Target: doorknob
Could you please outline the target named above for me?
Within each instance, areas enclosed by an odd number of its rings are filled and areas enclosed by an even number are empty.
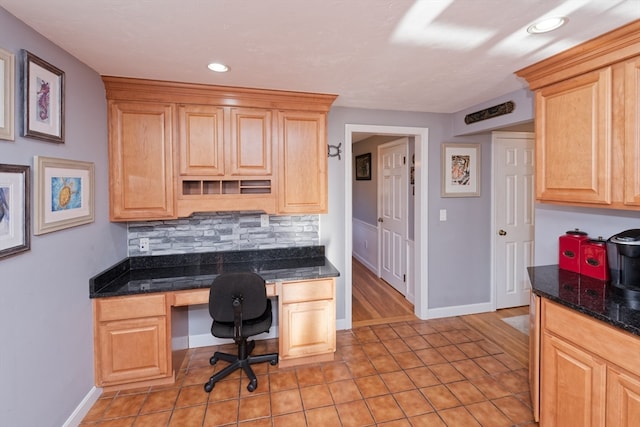
[[[504,236],[508,233],[505,230],[501,229],[500,229],[498,233],[500,236]]]
[[[382,217],[380,217],[376,220],[381,223],[384,221]]]

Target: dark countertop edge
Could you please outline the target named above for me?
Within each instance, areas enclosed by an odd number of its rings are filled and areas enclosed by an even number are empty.
[[[535,269],[554,268],[558,268],[558,265],[545,265],[543,266],[533,266],[528,268],[532,288],[532,292],[537,295],[564,306],[612,326],[623,330],[640,337],[640,326],[635,326],[628,323],[617,320],[610,315],[607,315],[590,309],[582,305],[573,303],[556,295],[551,294],[536,287],[535,278]]]
[[[221,264],[239,266],[245,264],[249,267],[257,267],[265,263],[276,264],[280,261],[290,264],[292,260],[314,260],[314,267],[322,267],[323,271],[314,271],[304,275],[296,274],[296,268],[288,266],[286,268],[258,271],[263,274],[268,283],[282,281],[309,280],[332,277],[339,277],[340,273],[325,256],[324,246],[309,246],[305,247],[279,248],[255,250],[243,250],[184,254],[130,257],[124,259],[89,279],[90,287],[89,298],[96,298],[167,292],[208,288],[217,274],[207,274],[190,276],[192,281],[207,280],[206,284],[193,284],[182,287],[162,287],[144,290],[140,289],[133,291],[122,291],[120,287],[115,291],[106,291],[110,284],[119,279],[123,279],[132,272],[159,269],[181,268],[203,264],[208,266]],[[184,279],[186,276],[176,276],[176,280]]]
[[[574,310],[578,312],[601,321],[610,325],[626,331],[638,336],[640,336],[640,328],[635,327],[626,323],[618,321],[612,318],[579,305],[574,304],[540,290],[533,289],[533,293],[541,297],[547,298],[549,300]]]

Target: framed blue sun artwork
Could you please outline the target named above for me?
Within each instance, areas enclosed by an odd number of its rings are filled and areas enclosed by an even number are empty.
[[[35,215],[34,228],[34,234],[37,235],[94,222],[94,164],[88,162],[37,156],[34,159],[34,174],[36,190],[34,208]]]

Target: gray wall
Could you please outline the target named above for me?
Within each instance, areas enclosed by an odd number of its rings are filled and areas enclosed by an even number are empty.
[[[20,100],[16,92],[16,137],[14,142],[0,140],[0,163],[32,165],[34,155],[95,162],[95,221],[91,224],[33,237],[30,251],[0,261],[0,344],[0,425],[16,427],[58,427],[65,422],[94,385],[93,358],[92,309],[88,293],[89,278],[126,255],[126,226],[108,222],[107,146],[106,104],[102,82],[96,73],[51,43],[0,8],[0,47],[16,54],[24,48],[66,72],[66,143],[56,144],[20,137]]]
[[[429,189],[415,189],[428,192],[429,213],[428,218],[429,240],[427,247],[428,252],[429,308],[481,303],[490,301],[489,229],[490,223],[490,135],[477,135],[459,138],[453,137],[451,116],[443,114],[371,110],[335,107],[329,112],[328,131],[329,144],[335,145],[344,141],[345,124],[421,127],[429,127],[428,155],[429,163],[426,167],[429,181]],[[444,142],[482,143],[482,196],[478,198],[440,198],[440,146]],[[326,246],[328,256],[340,271],[344,273],[351,254],[345,254],[345,202],[344,183],[352,178],[346,177],[344,161],[329,158],[329,214],[321,216],[321,243]],[[345,295],[345,274],[337,280],[337,295]],[[339,299],[337,308],[338,320],[345,317],[345,302]],[[450,220],[443,222],[438,221],[438,211],[443,208],[448,210]]]

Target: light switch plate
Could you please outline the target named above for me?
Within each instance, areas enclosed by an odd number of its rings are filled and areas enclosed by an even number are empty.
[[[447,210],[445,209],[440,209],[439,214],[440,221],[447,221]]]

